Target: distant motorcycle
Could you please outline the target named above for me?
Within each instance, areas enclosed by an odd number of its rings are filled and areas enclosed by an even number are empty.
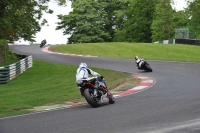
[[[147,60],[146,62],[143,58],[141,61],[141,68],[138,70],[143,70],[148,72],[152,72],[153,71],[149,64],[148,62],[147,64]]]
[[[105,82],[104,78],[103,78],[98,81],[99,82],[99,86],[97,94],[99,95],[96,96],[94,95],[94,91],[95,85],[90,82],[91,81],[83,80],[79,80],[77,83],[78,87],[79,86],[82,96],[86,99],[87,103],[91,105],[93,107],[99,107],[102,103],[109,102],[110,104],[114,104],[115,103],[115,99],[111,92],[108,89],[105,83]]]
[[[45,38],[44,41],[43,39],[40,45],[40,48],[44,46],[47,42]]]
[[[44,46],[46,44],[42,42],[40,45],[40,48]]]

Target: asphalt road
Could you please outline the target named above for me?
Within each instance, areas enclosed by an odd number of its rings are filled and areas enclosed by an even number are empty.
[[[47,112],[21,116],[0,119],[0,133],[200,133],[200,63],[163,62],[161,61],[148,61],[154,71],[151,73],[147,73],[137,70],[134,60],[126,60],[118,59],[79,57],[73,56],[59,55],[42,52],[39,46],[12,46],[11,49],[16,53],[30,55],[32,55],[34,59],[65,64],[70,64],[78,66],[81,61],[87,62],[88,66],[95,67],[104,68],[134,73],[138,73],[151,78],[155,79],[156,82],[153,86],[146,90],[135,94],[122,97],[116,99],[116,103],[111,105],[110,104],[106,104],[98,108],[93,108],[89,105],[84,105],[76,107],[56,110]]]

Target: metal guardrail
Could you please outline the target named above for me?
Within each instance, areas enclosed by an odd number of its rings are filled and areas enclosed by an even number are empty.
[[[200,46],[200,40],[194,39],[174,39],[170,40],[166,40],[154,42],[156,44],[183,44],[192,45],[196,45]]]
[[[32,67],[33,65],[33,61],[32,56],[29,56],[19,61],[8,66],[0,67],[0,84],[2,84],[6,83],[11,80],[18,76],[20,74],[27,70],[27,69]]]

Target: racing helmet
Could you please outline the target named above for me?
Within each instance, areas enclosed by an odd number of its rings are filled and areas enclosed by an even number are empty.
[[[83,68],[81,67],[86,68],[87,68],[87,64],[85,62],[81,62],[79,65],[79,68]]]
[[[138,60],[140,58],[137,56],[135,56],[135,60]]]

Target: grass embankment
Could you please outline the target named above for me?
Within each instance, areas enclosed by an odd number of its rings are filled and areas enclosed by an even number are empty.
[[[5,66],[7,66],[14,63],[18,62],[20,59],[10,59],[5,62],[3,63],[0,63],[0,67]]]
[[[189,45],[173,44],[162,44],[142,43],[98,43],[92,44],[86,44],[66,45],[62,45],[50,47],[52,51],[61,52],[71,53],[78,54],[82,54],[95,55],[100,57],[119,58],[134,59],[135,55],[138,55],[143,58],[149,60],[157,60],[174,61],[195,62],[200,62],[200,46]]]
[[[0,84],[0,117],[2,117],[20,114],[31,112],[26,109],[32,109],[33,107],[52,104],[56,104],[68,101],[75,102],[81,101],[85,101],[81,95],[78,89],[75,84],[75,75],[77,66],[68,65],[51,63],[39,61],[34,60],[32,68],[28,69],[24,73],[20,75],[16,78],[10,81],[6,84]],[[107,84],[110,90],[119,84],[124,82],[128,78],[131,76],[130,74],[103,69],[91,68],[98,72],[105,77]]]

